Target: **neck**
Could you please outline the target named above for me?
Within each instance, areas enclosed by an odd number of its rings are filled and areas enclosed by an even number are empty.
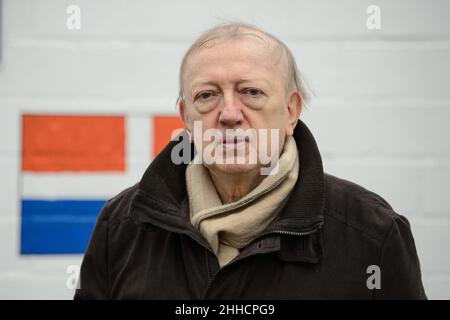
[[[210,175],[213,182],[216,188],[217,192],[221,199],[223,204],[225,204],[237,201],[246,195],[258,185],[264,178],[260,173],[259,167],[255,169],[245,173],[234,174],[226,173],[214,170],[209,170]]]

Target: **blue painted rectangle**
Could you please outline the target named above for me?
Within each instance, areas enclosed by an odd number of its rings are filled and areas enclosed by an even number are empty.
[[[21,248],[21,254],[73,254],[84,253],[90,238],[90,236],[98,216],[106,200],[34,200],[22,199]]]

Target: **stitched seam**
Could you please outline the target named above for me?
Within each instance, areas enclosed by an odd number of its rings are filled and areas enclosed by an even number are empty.
[[[356,230],[361,232],[362,234],[371,239],[375,240],[381,245],[383,244],[381,239],[380,239],[376,236],[372,234],[365,229],[357,225],[352,223],[337,215],[332,214],[332,213],[328,211],[324,214],[326,214],[331,217],[352,228]]]
[[[111,297],[111,285],[110,274],[109,269],[110,271],[109,260],[109,215],[108,217],[109,207],[107,203],[105,206],[105,212],[106,232],[106,269],[107,277],[106,275],[107,283],[106,285],[107,289],[107,296],[109,300]]]
[[[392,221],[392,223],[389,229],[389,230],[384,238],[380,252],[379,263],[378,265],[381,269],[382,258],[383,260],[383,254],[387,240],[391,234],[394,227],[395,221]],[[375,289],[374,288],[372,295],[372,299],[375,300],[375,295],[377,290]]]
[[[180,209],[180,207],[176,206],[172,203],[167,202],[161,199],[155,197],[147,193],[142,190],[140,190],[141,194],[141,196],[146,196],[144,197],[156,204],[164,205],[162,206],[169,209],[169,210],[173,210],[173,212],[178,212]]]

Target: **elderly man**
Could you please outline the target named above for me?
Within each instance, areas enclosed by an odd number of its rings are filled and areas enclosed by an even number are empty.
[[[207,30],[187,52],[180,67],[180,89],[178,105],[186,130],[167,146],[150,165],[139,183],[108,201],[99,217],[81,267],[80,286],[75,295],[76,299],[288,299],[317,298],[359,299],[426,298],[422,284],[420,266],[409,224],[406,218],[394,212],[390,205],[379,196],[355,184],[324,173],[319,152],[311,132],[299,118],[307,96],[292,53],[279,39],[257,28],[241,24],[226,24]]]

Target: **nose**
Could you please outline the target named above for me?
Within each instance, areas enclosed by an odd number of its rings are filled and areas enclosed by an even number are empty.
[[[219,121],[223,126],[228,127],[233,127],[237,125],[241,125],[243,120],[243,116],[241,108],[239,103],[232,94],[224,96],[223,102],[223,107],[220,111]]]

